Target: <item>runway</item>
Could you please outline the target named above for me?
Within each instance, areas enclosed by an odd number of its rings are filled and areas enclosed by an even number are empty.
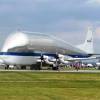
[[[79,71],[75,70],[56,70],[58,71],[52,70],[0,70],[0,72],[56,72],[61,73],[59,72],[72,73],[100,73],[100,70],[77,70]]]

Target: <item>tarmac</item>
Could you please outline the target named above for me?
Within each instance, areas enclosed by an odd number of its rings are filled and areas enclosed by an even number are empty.
[[[60,72],[73,73],[100,73],[100,70],[77,70],[79,71],[75,70],[15,70],[9,69],[7,70],[1,69],[0,72]]]

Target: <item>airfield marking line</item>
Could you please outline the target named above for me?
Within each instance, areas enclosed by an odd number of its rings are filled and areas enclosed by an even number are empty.
[[[60,72],[73,73],[100,73],[100,70],[77,70],[79,71],[75,70],[60,70],[56,71],[52,70],[0,70],[0,72],[55,72],[53,73],[57,72],[60,73]]]
[[[31,82],[29,83],[38,82],[50,82],[46,80],[47,81],[0,81],[0,83],[7,83],[5,82],[10,83],[27,83]]]

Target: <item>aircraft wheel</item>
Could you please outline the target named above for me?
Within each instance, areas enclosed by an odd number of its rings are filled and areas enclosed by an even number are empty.
[[[52,70],[58,70],[59,68],[59,66],[52,66]]]
[[[36,65],[31,65],[30,68],[30,70],[41,70],[41,69],[40,65],[34,64]]]
[[[7,65],[6,64],[5,69],[9,69],[9,65]]]
[[[21,69],[24,70],[26,69],[26,66],[23,65],[22,67],[21,65]]]

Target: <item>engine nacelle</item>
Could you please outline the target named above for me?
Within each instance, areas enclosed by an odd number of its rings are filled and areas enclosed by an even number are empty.
[[[54,63],[55,62],[51,62],[49,59],[49,57],[44,55],[43,57],[45,62],[50,65],[53,65]]]
[[[65,60],[65,56],[60,54],[58,56],[61,63],[65,64],[69,64],[69,61]]]

